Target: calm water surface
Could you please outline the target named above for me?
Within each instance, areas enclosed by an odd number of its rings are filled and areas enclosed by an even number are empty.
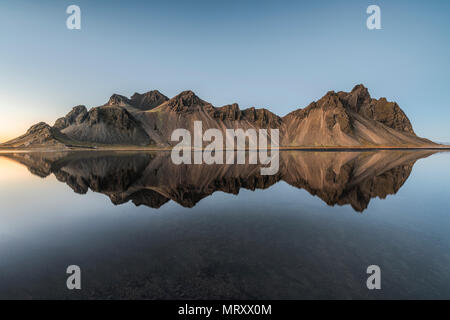
[[[139,298],[162,299],[294,299],[337,298],[341,299],[450,298],[450,154],[424,151],[338,152],[293,152],[281,152],[279,173],[274,176],[261,176],[258,165],[204,165],[178,166],[171,164],[169,153],[109,153],[95,152],[0,154],[0,298]],[[82,269],[82,290],[69,291],[66,287],[66,267],[75,264]],[[382,289],[370,291],[366,286],[366,269],[370,264],[381,267]]]

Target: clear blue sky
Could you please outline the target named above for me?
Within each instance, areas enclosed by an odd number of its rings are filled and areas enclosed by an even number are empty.
[[[329,90],[349,90],[357,83],[365,84],[373,96],[397,101],[410,118],[417,134],[439,141],[450,141],[450,1],[414,1],[410,0],[368,1],[243,1],[169,1],[31,1],[0,1],[0,142],[28,129],[31,124],[42,120],[52,124],[56,118],[67,113],[72,106],[82,104],[92,107],[103,104],[113,92],[128,95],[156,88],[170,97],[186,89],[192,89],[202,98],[218,106],[237,101],[242,108],[253,106],[266,107],[280,116],[318,99]],[[366,27],[366,7],[371,4],[380,5],[382,15],[382,30],[369,31]],[[67,30],[66,25],[66,9],[71,3],[81,6],[82,30]]]

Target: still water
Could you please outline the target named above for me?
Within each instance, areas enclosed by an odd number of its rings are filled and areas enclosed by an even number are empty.
[[[167,152],[154,153],[94,152],[0,154],[0,298],[138,298],[161,299],[345,299],[450,298],[450,154],[427,151],[317,152],[281,151],[279,172],[273,176],[261,176],[258,165],[173,165]],[[70,265],[80,265],[82,290],[68,290],[66,268]],[[366,268],[377,264],[381,269],[381,290],[368,290]]]

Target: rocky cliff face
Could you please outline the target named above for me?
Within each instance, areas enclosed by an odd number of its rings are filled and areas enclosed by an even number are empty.
[[[411,124],[406,115],[395,102],[389,102],[384,98],[380,98],[379,100],[371,98],[367,88],[366,88],[361,84],[354,87],[350,93],[342,92],[338,92],[337,95],[344,106],[348,109],[358,113],[359,114],[364,117],[378,121],[388,127],[398,131],[413,134],[415,134]]]
[[[281,146],[310,146],[314,147],[353,146],[413,146],[434,145],[431,141],[417,137],[412,128],[410,121],[396,103],[389,102],[384,98],[378,99],[372,99],[364,86],[358,85],[350,93],[329,91],[326,95],[316,102],[311,103],[308,107],[291,112],[282,119]]]
[[[116,106],[106,106],[93,108],[88,112],[84,106],[77,106],[63,118],[58,119],[53,127],[58,129],[69,138],[78,141],[103,144],[149,145],[151,141],[149,137],[139,122],[135,119],[133,115],[124,108]]]
[[[433,142],[416,136],[409,120],[405,114],[395,102],[389,102],[385,98],[377,99],[371,98],[367,89],[362,85],[356,85],[351,92],[329,92],[322,98],[303,109],[298,109],[281,118],[268,110],[252,108],[241,110],[237,103],[215,108],[211,103],[201,99],[191,91],[185,91],[170,99],[155,90],[142,94],[136,93],[130,98],[115,93],[105,105],[87,110],[85,106],[76,106],[64,117],[57,120],[53,128],[58,135],[54,134],[55,139],[48,139],[44,129],[42,135],[28,133],[21,138],[24,143],[14,144],[23,147],[27,147],[39,144],[64,145],[67,139],[93,145],[97,144],[108,145],[171,146],[177,143],[170,140],[173,130],[180,128],[189,129],[192,134],[194,121],[202,121],[203,131],[212,128],[220,129],[225,137],[225,129],[280,129],[280,146],[285,147],[370,147],[381,146],[385,147],[400,146],[406,147],[437,146]],[[33,136],[25,137],[28,134]]]
[[[64,117],[57,119],[54,125],[54,127],[60,130],[62,130],[66,128],[71,125],[75,125],[81,124],[85,120],[88,115],[88,111],[84,105],[80,105],[75,107]]]

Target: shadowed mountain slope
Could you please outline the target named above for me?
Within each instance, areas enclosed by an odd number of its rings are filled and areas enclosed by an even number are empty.
[[[74,109],[64,118],[57,120],[56,126],[67,136],[74,140],[94,143],[105,144],[139,145],[140,146],[149,145],[152,141],[147,134],[140,123],[133,115],[124,108],[113,106],[93,107],[88,113],[86,108]]]

